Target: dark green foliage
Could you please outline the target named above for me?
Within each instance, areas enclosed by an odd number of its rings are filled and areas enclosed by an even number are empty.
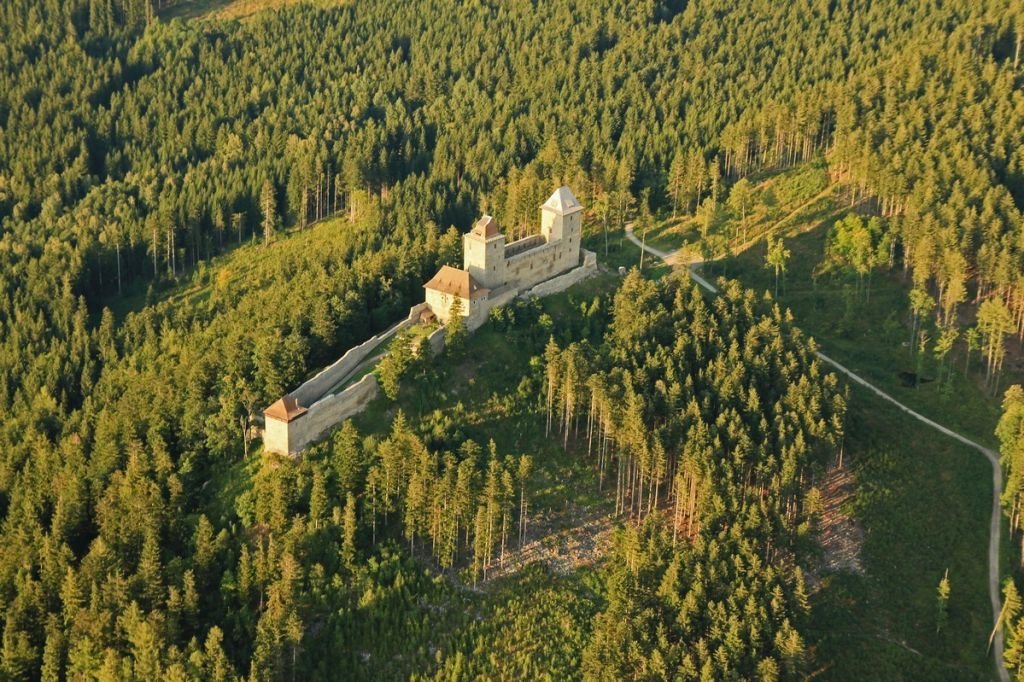
[[[775,666],[785,679],[805,674],[808,652],[798,629],[809,611],[802,573],[793,564],[797,539],[808,531],[803,486],[829,463],[840,445],[845,404],[833,375],[824,375],[805,338],[779,309],[730,283],[710,305],[695,287],[671,277],[654,284],[631,272],[615,296],[610,334],[594,353],[574,343],[561,353],[552,341],[547,348],[548,409],[567,443],[573,438],[615,490],[616,510],[632,519],[618,540],[609,578],[609,607],[599,618],[585,656],[584,676],[594,679],[722,678],[734,673],[746,677]],[[663,503],[671,514],[657,513]]]
[[[159,23],[144,0],[14,0],[0,3],[0,443],[0,599],[3,676],[186,679],[337,677],[330,654],[340,649],[387,680],[437,662],[426,650],[396,663],[397,643],[432,629],[432,621],[405,617],[432,583],[391,551],[372,552],[376,514],[367,514],[364,495],[384,444],[345,430],[300,465],[256,462],[248,453],[259,409],[316,368],[403,316],[436,266],[458,260],[458,232],[481,208],[498,215],[512,236],[533,225],[537,204],[559,182],[571,184],[605,230],[631,219],[643,195],[646,208],[705,206],[713,219],[728,181],[761,169],[784,168],[826,151],[856,202],[895,216],[905,262],[947,292],[938,255],[963,251],[983,290],[1017,303],[1019,266],[1020,130],[1013,19],[1006,3],[765,4],[524,2],[460,4],[359,2],[329,9],[303,5],[237,22]],[[508,311],[509,341],[540,349],[549,336],[580,353],[571,377],[581,377],[615,314],[608,356],[629,370],[627,433],[640,434],[646,416],[674,403],[652,380],[677,332],[671,318],[598,299],[581,311],[540,312],[526,303]],[[490,535],[475,565],[495,561],[494,520],[510,514],[506,473],[514,478],[518,462],[462,451],[470,426],[455,412],[438,415],[430,437],[403,438],[416,465],[387,531],[418,549],[432,526],[419,499],[451,471],[476,484],[472,524]],[[530,373],[503,400],[524,412],[540,392],[541,379]],[[642,449],[646,477],[686,434],[663,423],[663,452]],[[780,625],[778,673],[793,673],[795,639]],[[787,477],[785,502],[799,506],[797,486]],[[728,508],[701,527],[717,533]],[[497,669],[475,660],[470,669],[486,677]],[[356,497],[356,533],[351,532],[350,496]],[[735,340],[719,332],[726,360]],[[705,413],[716,401],[701,395],[695,403]],[[552,673],[574,667],[571,654]],[[577,400],[570,421],[587,412]]]

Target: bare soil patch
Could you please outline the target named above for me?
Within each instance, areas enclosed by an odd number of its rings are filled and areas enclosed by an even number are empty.
[[[863,574],[864,570],[861,555],[864,539],[864,530],[858,521],[845,511],[847,501],[851,498],[854,492],[855,482],[849,467],[844,465],[828,472],[821,486],[823,509],[819,522],[819,540],[822,550],[822,554],[818,572],[828,573],[843,572]]]

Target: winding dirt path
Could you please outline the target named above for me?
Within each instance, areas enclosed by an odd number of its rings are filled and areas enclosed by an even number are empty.
[[[1000,500],[1002,492],[1002,474],[998,453],[985,447],[917,412],[820,351],[816,351],[817,357],[854,382],[864,387],[917,420],[962,443],[980,452],[992,466],[993,486],[992,507],[989,534],[988,559],[988,584],[990,601],[994,626],[997,622],[1001,608],[1000,590],[999,551],[1001,527],[1001,517]],[[627,238],[639,247],[671,265],[676,264],[678,251],[665,252],[643,244],[633,233],[632,226],[628,224],[625,229]],[[1000,682],[1011,682],[1008,673],[1002,663],[1003,633],[1001,627],[994,632],[993,649],[996,669]],[[697,273],[701,261],[686,263],[690,276],[699,285],[712,294],[718,294],[717,288]]]

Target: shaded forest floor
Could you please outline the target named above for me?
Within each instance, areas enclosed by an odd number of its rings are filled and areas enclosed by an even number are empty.
[[[532,519],[532,536],[523,547],[508,553],[503,564],[488,573],[491,579],[503,577],[517,572],[534,563],[542,564],[554,574],[569,575],[581,569],[598,567],[611,548],[616,520],[602,505],[595,509],[570,503],[562,510],[544,510]]]

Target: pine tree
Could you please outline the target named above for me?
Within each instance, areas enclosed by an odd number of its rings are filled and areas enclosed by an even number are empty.
[[[323,525],[327,517],[327,496],[325,476],[321,471],[317,470],[313,475],[309,501],[309,518],[313,528],[318,529]]]
[[[204,679],[214,682],[230,682],[235,679],[236,673],[230,661],[223,650],[223,632],[216,626],[212,626],[207,634],[203,650],[203,673]]]
[[[161,603],[164,592],[164,588],[161,573],[160,551],[156,533],[152,531],[147,531],[144,540],[136,574],[136,580],[138,587],[138,591],[144,602],[151,608],[155,608]]]
[[[775,296],[778,297],[778,290],[780,273],[785,274],[787,263],[791,255],[790,249],[785,249],[782,238],[774,239],[769,237],[767,243],[767,254],[765,260],[765,267],[774,270],[775,278]]]
[[[946,623],[948,618],[948,605],[950,593],[950,583],[948,577],[948,568],[939,583],[937,594],[937,618],[936,633],[940,632]]]
[[[560,350],[552,335],[550,336],[545,349],[546,395],[545,394],[547,413],[545,436],[551,436],[553,412],[559,385],[559,379],[561,372],[561,355]]]
[[[342,559],[345,566],[351,568],[355,566],[356,552],[356,537],[357,527],[356,504],[356,498],[354,494],[349,492],[346,498],[343,527]]]
[[[194,549],[193,554],[194,565],[201,575],[209,568],[213,560],[216,549],[212,526],[205,514],[200,514],[196,527],[193,542]]]
[[[464,350],[468,333],[463,312],[462,299],[454,295],[452,304],[449,310],[449,318],[446,325],[445,342],[446,354],[451,358],[459,358]]]
[[[264,242],[268,246],[272,239],[277,226],[277,212],[275,191],[273,186],[268,179],[263,183],[260,195],[260,207],[263,218],[262,223]]]
[[[533,462],[530,456],[525,454],[520,456],[518,463],[517,475],[520,488],[520,497],[518,531],[518,544],[520,547],[526,542],[526,538],[528,511],[528,502],[526,492],[529,479],[531,474]]]
[[[379,362],[376,370],[381,389],[389,400],[397,400],[402,380],[414,363],[411,346],[411,336],[404,331],[398,334],[388,351]],[[449,326],[449,332],[446,340],[450,343],[451,331]]]
[[[668,177],[668,188],[669,194],[672,200],[672,219],[676,218],[683,192],[686,185],[687,178],[686,165],[686,156],[680,148],[673,156]]]
[[[747,219],[747,215],[750,210],[753,199],[753,196],[751,184],[747,178],[742,178],[733,185],[728,198],[729,206],[732,211],[740,215],[742,231],[740,238],[740,244],[746,241]]]

